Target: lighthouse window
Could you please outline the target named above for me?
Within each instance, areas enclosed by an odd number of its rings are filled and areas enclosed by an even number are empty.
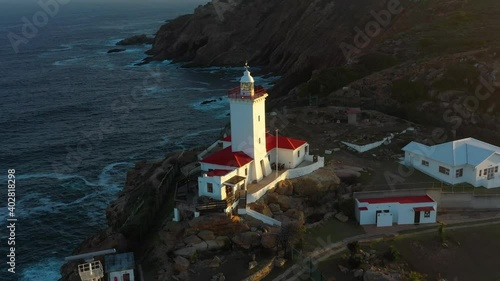
[[[260,114],[258,117],[258,121],[260,122]]]
[[[260,145],[261,142],[261,138],[260,137],[258,141]]]
[[[299,159],[300,155],[300,151],[299,149],[297,156]]]

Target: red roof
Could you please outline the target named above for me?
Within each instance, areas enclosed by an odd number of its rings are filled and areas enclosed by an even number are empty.
[[[232,152],[232,147],[230,146],[217,152],[207,157],[200,161],[200,162],[219,165],[237,167],[241,167],[254,160],[251,157],[240,151],[236,152]]]
[[[229,173],[230,172],[232,171],[230,170],[226,170],[218,169],[214,169],[216,170],[212,170],[207,173],[207,176],[211,177],[216,176],[223,176]]]
[[[279,148],[295,150],[306,143],[306,141],[294,139],[292,138],[282,136],[278,136],[278,146]],[[266,138],[266,147],[267,151],[269,151],[275,148],[276,148],[276,136],[273,135],[269,133],[267,133]]]
[[[427,203],[434,202],[434,200],[427,195],[423,196],[418,196],[396,197],[374,198],[362,199],[358,199],[359,202],[362,202],[370,204],[394,203],[406,204],[415,203]]]
[[[412,209],[415,211],[435,211],[434,207],[432,206],[428,206],[426,207],[416,207]]]
[[[366,207],[359,207],[358,210],[363,211],[365,211],[369,209]]]
[[[295,150],[306,143],[306,141],[291,138],[283,136],[278,136],[278,146],[279,148]],[[273,135],[267,132],[266,137],[266,150],[269,151],[275,148],[276,146],[276,136]],[[221,141],[231,142],[231,136],[227,136],[227,137],[221,139]]]

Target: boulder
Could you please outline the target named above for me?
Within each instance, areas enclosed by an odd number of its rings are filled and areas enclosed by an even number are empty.
[[[220,266],[221,264],[221,259],[217,256],[215,256],[211,261],[208,266],[208,267],[212,268],[216,268]]]
[[[217,274],[213,276],[212,275],[211,281],[225,281],[226,279],[223,273],[222,272]]]
[[[300,224],[304,224],[305,223],[305,219],[304,212],[300,211],[296,209],[290,209],[283,214],[287,216],[292,220],[290,221],[294,221]]]
[[[363,277],[364,272],[363,269],[357,269],[353,271],[353,274],[355,278],[359,278]]]
[[[277,242],[277,235],[272,233],[263,233],[261,239],[261,243],[263,247],[267,249],[271,249],[275,247]]]
[[[199,237],[195,235],[192,235],[187,237],[183,240],[186,245],[189,246],[200,243],[201,242],[203,241],[199,238]]]
[[[202,239],[206,241],[209,240],[214,240],[215,238],[215,236],[213,232],[209,230],[203,230],[199,232],[197,236]]]
[[[282,211],[280,207],[277,203],[271,203],[270,205],[269,203],[269,208],[273,215],[274,214],[281,214],[282,212]]]
[[[236,235],[232,238],[232,242],[242,248],[247,249],[251,249],[251,248],[259,246],[261,241],[260,235],[258,233],[249,231],[249,232],[240,233]]]
[[[272,211],[266,203],[262,202],[256,202],[248,204],[248,207],[253,210],[270,217],[272,217]]]
[[[329,220],[335,217],[335,216],[337,212],[335,211],[331,211],[333,212],[329,212],[324,215],[324,220]]]
[[[290,223],[291,221],[291,219],[287,216],[283,214],[279,214],[281,215],[275,215],[274,218],[279,221],[283,223]]]
[[[190,265],[190,261],[187,259],[181,256],[177,256],[176,258],[175,256],[174,263],[175,261],[174,267],[178,272],[182,272],[187,270],[188,269]]]
[[[276,258],[274,262],[274,266],[277,267],[281,268],[285,265],[286,261],[286,259],[282,258]]]
[[[363,281],[395,281],[399,280],[391,276],[383,273],[370,270],[368,270],[364,273],[363,277]]]
[[[343,273],[344,273],[348,272],[348,268],[345,267],[341,265],[338,265],[339,270]]]
[[[268,193],[267,198],[269,204],[274,203],[279,205],[281,210],[285,211],[289,209],[291,207],[292,203],[292,198],[288,196],[275,193]]]
[[[293,185],[291,181],[289,180],[283,180],[279,182],[278,181],[277,186],[275,192],[281,195],[284,195],[289,196],[293,195]]]
[[[146,36],[147,35],[144,34],[140,35],[135,35],[128,38],[122,40],[115,44],[118,45],[133,45],[148,44],[152,44],[154,40],[154,38]]]
[[[348,217],[341,212],[339,214],[338,212],[335,216],[336,219],[342,222],[346,222],[350,219]]]
[[[249,264],[248,269],[250,270],[257,266],[258,264],[256,261],[253,261],[249,262]]]
[[[120,48],[113,48],[115,49],[111,49],[107,51],[108,54],[112,53],[116,53],[126,51],[126,49]]]
[[[180,256],[187,258],[189,258],[193,257],[196,253],[197,251],[195,247],[185,247],[187,248],[182,248],[178,250],[175,251],[174,254]]]

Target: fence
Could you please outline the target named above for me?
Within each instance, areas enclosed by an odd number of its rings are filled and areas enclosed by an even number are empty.
[[[293,262],[299,265],[305,270],[302,276],[300,277],[310,278],[310,280],[317,281],[326,281],[327,279],[319,269],[316,262],[312,260],[312,258],[304,255],[298,250],[292,247],[291,248],[290,253],[290,257]],[[308,280],[302,278],[299,280]]]

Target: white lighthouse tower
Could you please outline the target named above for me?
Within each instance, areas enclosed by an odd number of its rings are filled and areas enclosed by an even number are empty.
[[[271,173],[271,169],[267,155],[266,144],[265,100],[268,95],[264,88],[255,89],[254,80],[248,69],[248,65],[245,63],[245,70],[240,80],[240,87],[230,90],[228,97],[230,102],[231,130],[231,143],[233,152],[240,151],[246,154],[254,159],[249,171],[249,177],[258,181]]]

